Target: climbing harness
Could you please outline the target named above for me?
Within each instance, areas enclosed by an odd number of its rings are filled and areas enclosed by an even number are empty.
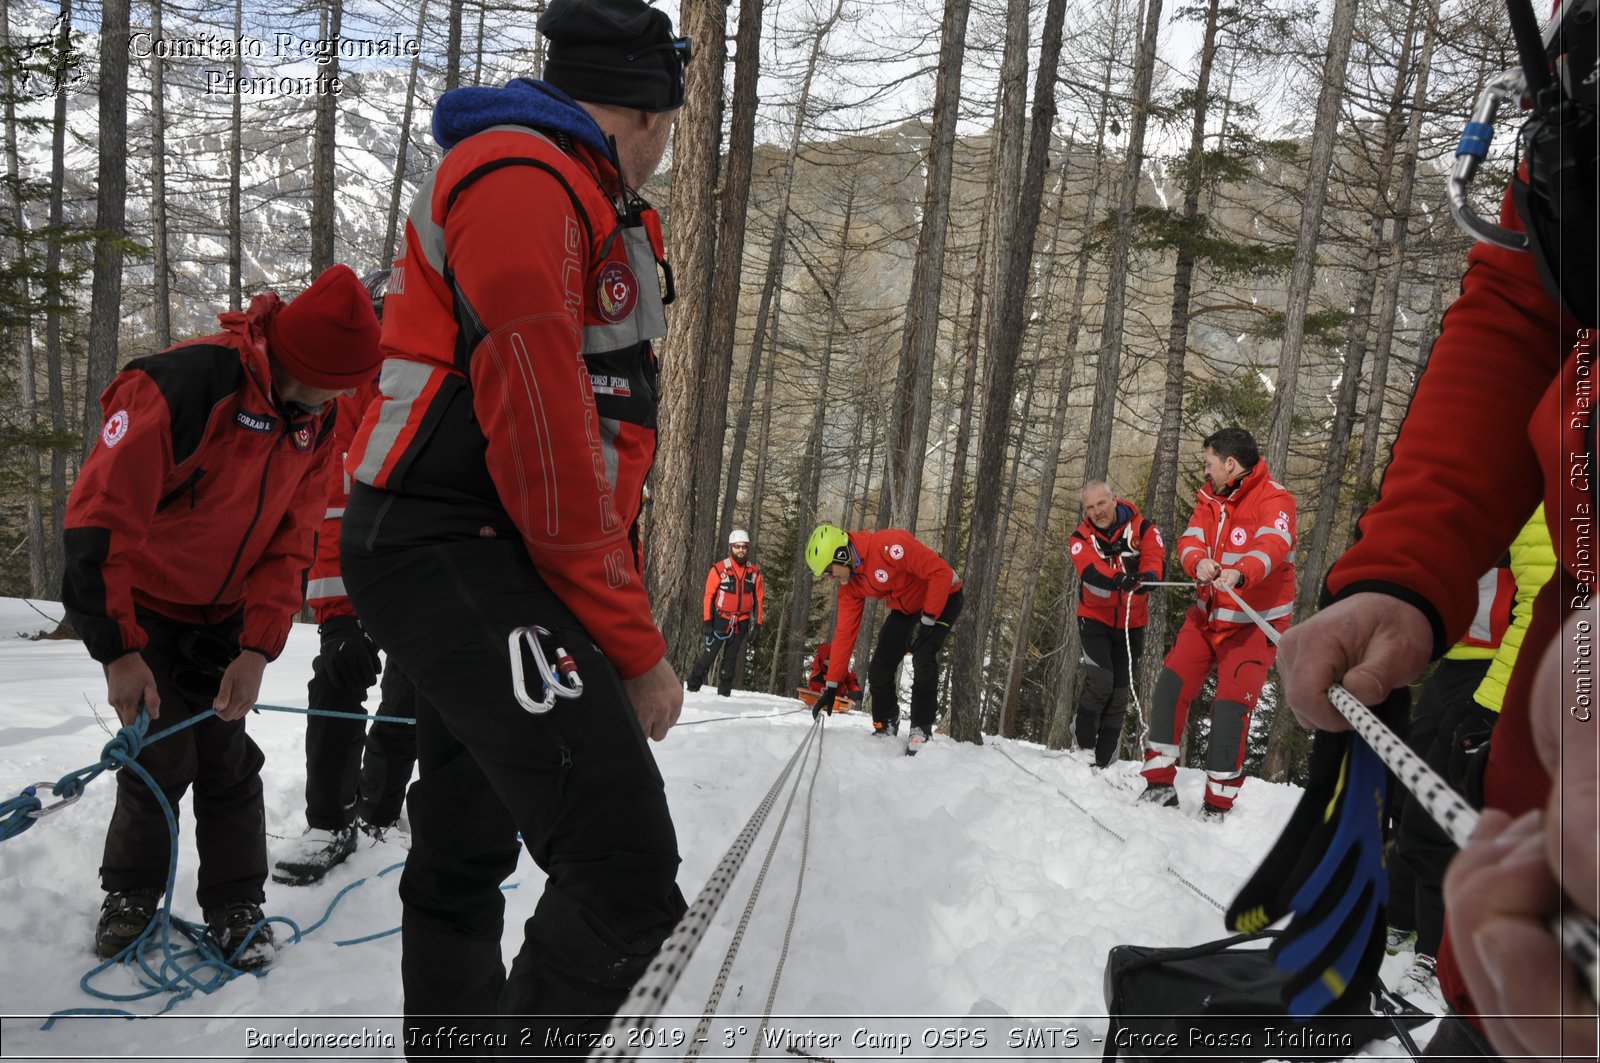
[[[809,747],[812,735],[821,730],[821,717],[818,718],[736,838],[652,962],[619,1009],[601,1044],[591,1055],[592,1060],[614,1060],[631,1058],[639,1048],[639,1039],[629,1034],[652,1027],[731,886],[781,789]]]
[[[1326,692],[1329,700],[1459,848],[1465,847],[1477,826],[1479,814],[1420,757],[1407,747],[1401,738],[1340,684],[1332,684]],[[1593,918],[1568,910],[1552,926],[1587,984],[1592,997],[1600,985],[1600,927]],[[1225,588],[1242,610],[1276,647],[1282,636],[1230,586]]]
[[[556,646],[554,666],[544,649],[543,640],[553,637],[550,631],[537,624],[515,628],[508,636],[508,648],[511,668],[513,693],[518,703],[530,714],[542,714],[551,711],[559,699],[573,699],[582,695],[583,683],[574,660],[562,647]],[[544,691],[542,697],[536,699],[529,694],[523,663],[524,646],[531,655]]]

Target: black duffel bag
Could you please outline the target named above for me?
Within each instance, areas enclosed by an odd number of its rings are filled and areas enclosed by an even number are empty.
[[[1270,930],[1185,948],[1163,948],[1123,945],[1110,950],[1105,973],[1105,995],[1109,1019],[1103,1059],[1148,1060],[1206,1059],[1318,1061],[1348,1059],[1373,1040],[1399,1038],[1413,1056],[1419,1055],[1407,1031],[1435,1018],[1389,993],[1379,983],[1366,1000],[1341,1000],[1306,1024],[1288,1016],[1283,1005],[1285,976],[1274,965],[1267,948],[1250,944],[1269,941],[1277,932]]]

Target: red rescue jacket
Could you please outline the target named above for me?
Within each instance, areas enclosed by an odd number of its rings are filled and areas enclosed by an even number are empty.
[[[420,190],[406,225],[404,250],[391,275],[385,306],[381,397],[366,414],[347,461],[355,481],[390,493],[379,549],[474,538],[519,537],[537,571],[627,680],[650,670],[666,653],[643,581],[636,523],[655,449],[657,390],[652,340],[666,334],[659,265],[664,253],[659,220],[643,201],[625,196],[613,161],[590,142],[545,129],[544,115],[578,128],[593,120],[540,82],[521,82],[498,92],[531,116],[525,125],[500,116],[454,144]]]
[[[851,649],[855,643],[866,598],[884,599],[890,608],[903,613],[940,616],[951,594],[963,585],[947,561],[904,530],[849,532],[850,547],[855,557],[850,580],[838,588],[838,614],[831,644],[845,648],[829,662],[827,681],[842,683],[846,676]]]
[[[808,672],[808,686],[815,692],[821,693],[825,686],[832,648],[830,642],[822,642],[816,647]],[[843,695],[852,695],[859,694],[861,689],[857,673],[852,669],[847,669],[845,677],[838,687],[838,694]]]
[[[1149,581],[1160,581],[1164,568],[1164,545],[1157,525],[1142,516],[1131,501],[1118,499],[1114,524],[1103,532],[1086,517],[1069,538],[1070,557],[1080,577],[1079,616],[1117,627],[1139,628],[1146,625],[1148,617],[1147,595],[1115,590],[1113,577],[1125,573],[1141,574]]]
[[[352,395],[341,395],[336,401],[334,434],[335,446],[335,465],[329,470],[327,503],[317,538],[317,548],[306,592],[307,603],[312,609],[319,624],[336,617],[356,615],[346,593],[340,567],[340,529],[352,481],[344,466],[344,459],[350,448],[365,409],[379,395],[376,379]]]
[[[244,608],[241,646],[274,659],[281,650],[300,602],[334,457],[331,409],[310,419],[287,420],[273,398],[264,326],[283,305],[274,293],[256,295],[247,311],[220,314],[221,332],[128,363],[100,397],[106,421],[71,491],[64,523],[65,572],[62,599],[94,659],[106,664],[149,642],[134,613],[137,605],[180,622],[213,624]]]
[[[1292,493],[1271,478],[1265,460],[1260,460],[1224,494],[1207,483],[1198,490],[1196,506],[1177,545],[1183,571],[1192,579],[1199,561],[1209,557],[1224,568],[1237,569],[1246,579],[1238,594],[1267,621],[1277,621],[1280,629],[1287,627],[1295,596],[1296,509]],[[1229,592],[1206,586],[1197,589],[1197,598],[1208,627],[1216,630],[1253,624]]]
[[[757,625],[764,623],[764,585],[759,566],[754,562],[739,563],[729,556],[713,564],[709,570],[705,586],[702,620],[710,620],[715,616],[742,620],[754,614]]]

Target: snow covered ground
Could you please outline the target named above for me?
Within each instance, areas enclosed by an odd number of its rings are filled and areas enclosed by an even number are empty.
[[[1099,1058],[1105,1026],[1102,975],[1106,953],[1116,944],[1183,945],[1225,936],[1220,913],[1200,892],[1225,905],[1290,815],[1298,789],[1251,780],[1232,816],[1218,826],[1200,822],[1201,772],[1180,771],[1181,811],[1135,805],[1135,766],[1102,779],[1074,756],[1012,741],[963,746],[939,735],[918,758],[903,757],[901,742],[874,739],[859,712],[826,723],[820,769],[797,772],[801,785],[710,1029],[704,1058],[749,1057],[793,918],[770,1024],[796,1035],[766,1051],[790,1059],[789,1045],[828,1059]],[[116,786],[103,774],[77,803],[0,845],[0,1054],[7,1058],[383,1058],[399,1056],[399,935],[339,948],[335,943],[399,926],[398,875],[375,876],[405,856],[398,841],[364,847],[317,888],[268,886],[266,911],[309,927],[342,888],[366,876],[314,934],[283,950],[266,976],[237,978],[210,995],[197,994],[160,1019],[70,1018],[42,1031],[43,1018],[68,1008],[120,1007],[149,1015],[163,1000],[111,1005],[82,991],[78,980],[97,963],[89,948],[101,897],[96,868]],[[705,691],[688,696],[681,726],[656,748],[684,853],[680,884],[691,901],[807,733],[812,721],[793,701],[741,691],[728,700]],[[100,671],[76,642],[30,641],[60,606],[0,598],[0,798],[95,761],[113,726]],[[671,1049],[695,1029],[789,796],[786,789],[671,999],[659,1032]],[[265,752],[267,830],[278,839],[302,830],[303,716],[266,711],[250,717],[249,730]],[[314,626],[296,625],[284,655],[266,671],[262,702],[303,708],[317,639]],[[543,876],[524,855],[507,896],[506,926],[514,929],[533,911]],[[197,920],[192,822],[186,804],[174,913]],[[355,1047],[330,1053],[262,1037],[295,1029],[347,1035]],[[1028,1026],[1076,1027],[1078,1047],[1009,1047]],[[133,973],[114,969],[95,980],[102,992],[137,992]],[[943,1048],[922,1046],[928,1029],[949,1030]],[[1362,1055],[1403,1055],[1398,1046],[1378,1042]],[[798,905],[794,897],[803,841],[808,844]],[[1382,971],[1391,982],[1405,966],[1397,956]],[[520,944],[513,929],[504,941],[507,962]]]

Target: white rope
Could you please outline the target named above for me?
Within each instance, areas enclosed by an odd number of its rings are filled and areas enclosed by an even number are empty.
[[[589,1058],[596,1060],[616,1060],[632,1058],[640,1050],[642,1037],[629,1035],[651,1028],[726,895],[779,792],[821,726],[819,717],[717,866],[712,875],[622,1005],[602,1041]]]
[[[821,768],[824,728],[818,738],[816,764],[811,774],[802,831],[802,841],[799,869],[795,885],[795,891],[779,957],[770,986],[761,1023],[757,1031],[749,1060],[753,1062],[759,1054],[764,1040],[764,1032],[767,1028],[771,1018],[776,995],[787,958],[802,892],[808,857],[815,784]],[[797,778],[796,791],[799,784]]]
[[[705,1005],[684,1059],[688,1063],[699,1056],[723,992],[760,894],[765,878],[781,839],[800,785],[803,772],[797,775],[771,840],[764,860],[751,890],[748,900]],[[812,727],[805,744],[809,744],[811,736],[819,734],[819,728]]]
[[[1478,825],[1479,814],[1385,724],[1343,686],[1335,682],[1326,691],[1328,699],[1458,847],[1464,848]],[[1587,981],[1592,996],[1600,985],[1600,928],[1592,917],[1566,910],[1552,926],[1568,954]],[[1276,647],[1282,636],[1231,587],[1224,587],[1243,611]]]

